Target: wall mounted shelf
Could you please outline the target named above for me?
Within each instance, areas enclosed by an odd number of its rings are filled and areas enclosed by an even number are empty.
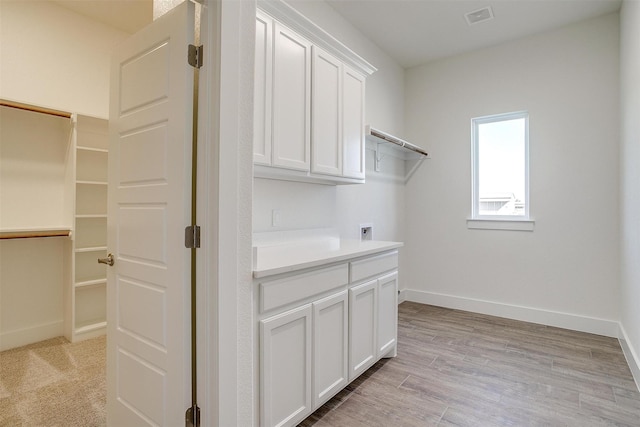
[[[375,152],[374,159],[374,171],[380,172],[380,163],[386,155],[404,160],[406,164],[405,183],[408,181],[422,163],[424,159],[430,158],[429,154],[423,149],[416,145],[367,125],[365,129],[366,140],[369,147]]]

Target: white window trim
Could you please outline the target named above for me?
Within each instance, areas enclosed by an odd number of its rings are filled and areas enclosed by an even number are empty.
[[[474,229],[515,230],[522,231],[533,231],[534,222],[530,215],[529,170],[529,115],[527,110],[509,113],[486,116],[471,119],[472,171],[472,197],[471,204],[472,208],[471,217],[467,221],[467,227]],[[525,118],[525,211],[523,216],[513,216],[479,215],[479,184],[478,175],[479,171],[478,146],[478,128],[480,124],[516,119]]]
[[[499,230],[518,231],[534,231],[535,220],[531,219],[525,220],[521,219],[467,219],[467,229]]]

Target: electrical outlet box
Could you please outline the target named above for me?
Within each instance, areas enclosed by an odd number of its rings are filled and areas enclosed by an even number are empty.
[[[371,223],[368,223],[364,224],[360,224],[360,240],[363,241],[369,240],[373,240],[373,224]]]

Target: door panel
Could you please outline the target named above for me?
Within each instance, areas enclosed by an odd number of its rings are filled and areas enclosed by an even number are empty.
[[[311,82],[311,44],[300,36],[276,22],[274,26],[275,35],[274,40],[273,111],[273,138],[272,165],[280,167],[308,171],[310,167],[310,104]]]
[[[271,109],[273,80],[272,79],[272,60],[273,22],[270,17],[257,11],[256,22],[255,70],[254,107],[254,163],[267,165],[271,165],[271,151],[272,141],[271,128],[272,114]]]
[[[397,282],[398,272],[381,277],[378,281],[379,286],[378,291],[378,331],[377,344],[378,350],[377,357],[380,358],[384,356],[393,356],[393,354],[389,354],[396,344],[397,340]]]
[[[312,159],[311,172],[340,176],[342,172],[342,104],[342,65],[339,60],[313,45],[312,65],[313,69],[312,77]]]
[[[306,305],[260,321],[260,358],[261,362],[260,377],[260,398],[261,402],[260,425],[264,427],[280,427],[295,426],[311,412],[312,399],[311,394],[311,370],[312,334],[311,328],[312,316],[312,305]]]
[[[313,332],[314,336],[313,345],[314,358],[313,395],[313,409],[318,407],[346,386],[348,381],[348,293],[346,290],[313,303]]]
[[[350,318],[349,333],[350,345],[349,358],[349,381],[352,381],[367,369],[376,361],[377,311],[377,280],[373,280],[349,289],[349,312]]]
[[[343,125],[343,145],[344,149],[343,170],[344,176],[348,177],[365,179],[365,173],[364,109],[365,95],[365,78],[359,74],[351,70],[345,66],[343,76],[343,105],[344,111],[343,116],[344,120]]]
[[[115,266],[108,268],[107,422],[109,426],[184,425],[185,409],[190,406],[189,309],[190,281],[190,250],[184,247],[184,228],[190,224],[191,166],[191,140],[193,120],[193,70],[186,62],[188,44],[193,43],[194,25],[194,4],[185,2],[125,41],[117,50],[112,60],[111,83],[108,224],[108,249],[114,254]]]

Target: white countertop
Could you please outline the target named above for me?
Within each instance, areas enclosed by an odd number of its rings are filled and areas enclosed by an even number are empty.
[[[293,241],[254,245],[253,252],[253,278],[259,278],[319,266],[330,263],[344,261],[352,258],[369,255],[398,248],[403,246],[403,242],[346,240],[331,235],[324,238],[300,239]]]

